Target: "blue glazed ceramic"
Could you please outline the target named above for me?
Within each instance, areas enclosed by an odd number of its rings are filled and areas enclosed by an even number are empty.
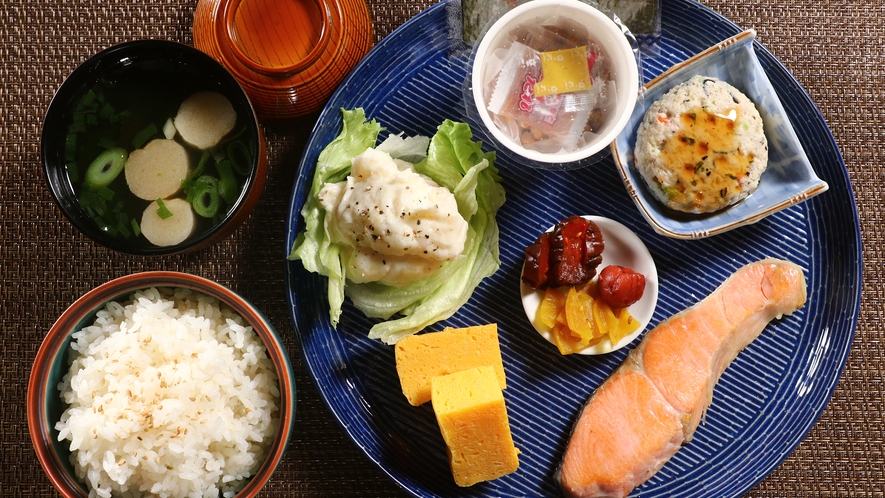
[[[774,213],[757,222],[712,237],[687,240],[664,237],[655,232],[636,207],[612,159],[575,171],[547,171],[523,167],[518,161],[499,153],[497,162],[508,197],[497,216],[501,232],[501,269],[480,284],[470,301],[457,314],[429,329],[497,322],[508,385],[504,393],[514,440],[521,452],[519,471],[493,481],[458,489],[449,470],[446,449],[430,406],[412,407],[401,393],[392,347],[366,338],[372,322],[346,302],[337,331],[329,325],[325,278],[306,272],[299,261],[287,262],[286,287],[293,324],[307,368],[330,411],[365,455],[405,490],[417,497],[466,496],[560,496],[554,477],[572,425],[584,402],[639,341],[608,355],[563,357],[533,329],[522,310],[519,287],[524,248],[556,221],[573,214],[604,216],[619,221],[640,236],[654,259],[659,279],[659,298],[649,327],[704,298],[740,266],[768,256],[792,260],[805,270],[810,293],[807,305],[790,317],[775,322],[731,364],[716,387],[713,403],[693,440],[634,494],[642,497],[740,496],[774,470],[803,439],[826,406],[843,368],[852,343],[860,303],[861,273],[860,230],[853,196],[843,159],[821,114],[793,77],[762,45],[753,44],[760,62],[796,131],[798,139],[820,178],[830,186],[826,193]],[[421,13],[381,42],[350,75],[322,113],[305,152],[292,192],[285,249],[286,255],[303,223],[299,213],[308,192],[318,153],[339,133],[341,108],[362,107],[390,133],[432,135],[443,119],[466,120],[462,88],[469,67],[467,52],[450,40],[447,24],[448,3],[442,2]],[[668,68],[742,31],[740,27],[700,4],[689,0],[663,0],[663,35],[660,56],[643,61],[644,81],[648,81]],[[478,123],[470,122],[477,139],[489,143]]]
[[[645,85],[643,98],[638,102],[627,124],[612,146],[614,160],[638,209],[659,234],[676,238],[701,238],[717,234],[758,221],[766,216],[825,192],[828,187],[815,173],[780,100],[753,48],[756,32],[749,30],[728,39],[672,67]],[[756,104],[765,124],[765,132],[769,142],[769,162],[758,189],[747,199],[733,206],[709,215],[688,215],[667,209],[653,197],[635,166],[633,153],[638,127],[650,106],[672,88],[696,75],[710,76],[729,82],[740,90]]]

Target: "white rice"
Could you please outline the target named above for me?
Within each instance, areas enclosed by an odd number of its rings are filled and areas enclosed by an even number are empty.
[[[190,497],[233,496],[262,465],[279,424],[277,376],[260,338],[239,316],[213,298],[185,289],[149,289],[136,292],[127,303],[111,302],[97,314],[94,324],[72,335],[72,365],[59,386],[63,402],[68,405],[56,427],[60,441],[70,440],[71,460],[79,478],[88,483],[91,497],[130,496]]]

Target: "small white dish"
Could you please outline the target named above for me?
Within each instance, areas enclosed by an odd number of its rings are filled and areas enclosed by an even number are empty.
[[[678,239],[700,239],[756,222],[771,214],[804,201],[827,190],[829,186],[816,175],[780,100],[754,50],[755,31],[748,30],[726,40],[670,68],[644,86],[643,95],[637,102],[630,119],[611,147],[613,157],[629,193],[643,216],[660,235]],[[655,200],[635,166],[633,153],[638,127],[650,105],[670,89],[696,75],[712,76],[728,82],[740,90],[754,102],[764,121],[764,128],[769,144],[769,162],[758,189],[745,200],[718,212],[706,215],[691,215],[670,210]]]
[[[470,82],[473,105],[482,123],[495,141],[510,151],[523,158],[529,166],[545,169],[569,169],[588,165],[587,161],[602,154],[624,127],[636,102],[640,82],[636,55],[622,28],[604,13],[590,4],[580,0],[534,0],[520,4],[506,12],[487,29],[474,51]],[[486,107],[491,94],[487,90],[503,64],[499,54],[513,44],[513,32],[521,26],[544,24],[560,17],[573,20],[585,27],[592,37],[601,47],[611,66],[612,84],[616,91],[615,108],[609,111],[609,116],[591,141],[576,150],[547,153],[525,147],[502,129],[498,119]]]
[[[584,355],[599,355],[617,350],[629,344],[643,332],[652,318],[658,298],[659,288],[658,276],[653,258],[643,242],[635,233],[621,223],[604,217],[594,216],[582,216],[596,223],[602,232],[605,246],[602,255],[602,261],[597,269],[597,273],[607,266],[616,265],[630,268],[644,275],[646,279],[646,287],[641,299],[627,308],[633,317],[641,323],[635,332],[623,338],[616,344],[612,344],[607,336],[600,342],[577,353]],[[534,326],[536,313],[543,299],[544,291],[536,290],[520,280],[520,292],[525,313],[530,323]],[[554,343],[550,333],[534,327],[548,342]]]

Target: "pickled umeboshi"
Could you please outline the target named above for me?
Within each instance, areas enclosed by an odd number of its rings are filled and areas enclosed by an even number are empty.
[[[600,273],[598,280],[598,286],[601,299],[614,308],[625,308],[635,303],[640,300],[644,292],[646,281],[645,276],[629,268],[614,265],[610,265],[603,269]]]

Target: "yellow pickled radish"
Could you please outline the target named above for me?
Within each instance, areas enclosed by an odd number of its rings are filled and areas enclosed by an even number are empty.
[[[582,344],[589,344],[590,341],[601,334],[592,317],[592,306],[594,301],[590,296],[571,287],[567,295],[565,308],[568,326],[572,332],[577,334]]]
[[[619,310],[618,321],[618,325],[609,331],[610,340],[612,345],[616,345],[620,340],[634,332],[639,326],[639,321],[632,316],[626,308],[624,308]]]
[[[549,332],[554,343],[563,355],[577,353],[589,347],[599,343],[607,337],[613,346],[632,333],[639,327],[639,322],[625,309],[613,309],[599,297],[596,279],[580,286],[564,288],[547,288],[535,318],[536,327]]]
[[[577,338],[574,338],[569,328],[563,325],[558,325],[550,332],[554,342],[562,355],[572,354],[582,350],[584,347]]]
[[[564,306],[561,302],[563,299],[560,292],[552,288],[548,288],[540,305],[535,319],[536,325],[543,329],[548,330],[552,329],[556,323],[557,317]]]

